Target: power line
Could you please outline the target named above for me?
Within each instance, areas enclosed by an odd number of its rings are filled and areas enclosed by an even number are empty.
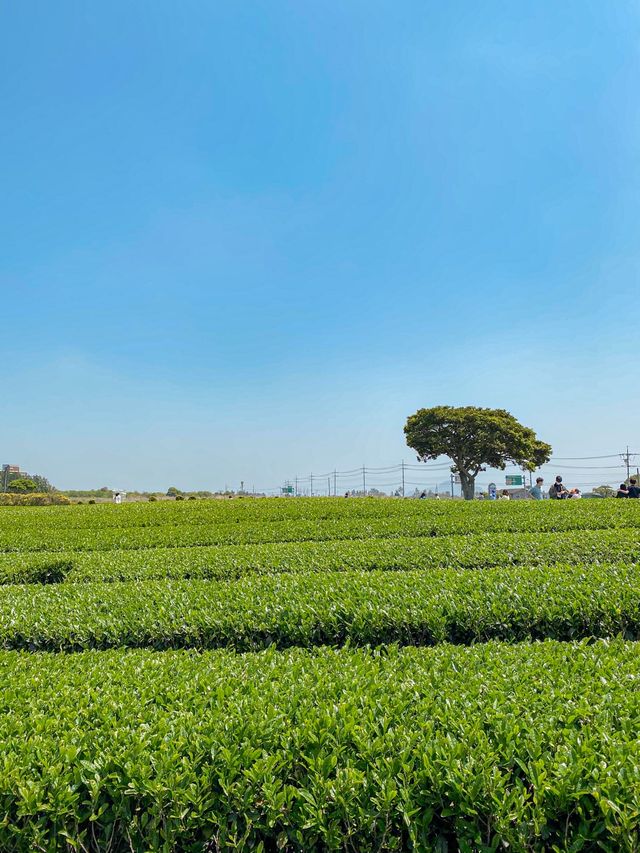
[[[438,461],[434,460],[424,463],[408,462],[402,461],[396,465],[368,467],[365,465],[341,471],[336,469],[322,474],[299,474],[294,478],[296,495],[309,491],[312,497],[317,490],[317,484],[323,480],[327,480],[327,494],[331,494],[333,483],[333,494],[337,495],[339,489],[353,489],[356,482],[360,482],[357,492],[361,489],[366,494],[368,488],[399,488],[403,496],[407,485],[423,485],[428,482],[432,483],[441,477],[438,484],[445,483],[454,466],[453,461]],[[582,476],[588,476],[591,471],[594,476],[592,482],[596,482],[602,477],[615,478],[618,471],[622,476],[621,467],[626,467],[628,480],[630,474],[631,460],[640,454],[631,452],[627,445],[626,452],[620,453],[565,457],[555,456],[548,462],[537,468],[543,473],[550,474],[551,469],[559,467],[568,471],[584,472]],[[605,465],[579,464],[594,461],[619,459],[618,464]],[[265,492],[281,493],[281,489],[271,488],[260,491]],[[418,481],[407,480],[407,476],[420,476]],[[397,474],[398,486],[390,480]]]
[[[574,457],[564,457],[554,456],[553,459],[558,461],[585,460],[598,459],[615,458],[619,458],[621,454],[615,453],[616,454],[611,454],[596,456]],[[636,454],[630,454],[633,455],[638,455]]]

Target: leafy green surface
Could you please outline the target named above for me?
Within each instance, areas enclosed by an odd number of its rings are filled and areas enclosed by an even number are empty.
[[[585,645],[546,643],[511,647],[493,643],[473,648],[389,649],[383,654],[363,650],[270,652],[241,656],[230,653],[90,652],[75,656],[0,653],[1,700],[0,735],[2,742],[0,847],[7,850],[91,849],[96,850],[436,850],[569,850],[636,851],[640,797],[640,750],[637,733],[640,722],[640,652],[637,644],[619,642]]]
[[[471,643],[496,638],[512,641],[543,638],[566,639],[621,635],[634,639],[640,636],[640,567],[621,564],[609,565],[494,568],[479,572],[461,572],[454,569],[435,569],[429,572],[360,572],[260,575],[229,582],[191,581],[148,581],[99,584],[40,586],[6,586],[0,589],[0,647],[21,649],[74,650],[123,646],[146,646],[158,649],[231,647],[240,650],[253,650],[273,644],[279,647],[324,645],[397,643],[429,646],[440,642]]]
[[[640,645],[623,641],[640,633],[640,501],[484,503],[305,499],[0,509],[0,647],[0,674],[0,851],[158,851],[277,850],[560,851],[638,851],[640,806]]]
[[[640,501],[620,501],[479,502],[473,503],[360,499],[339,501],[335,499],[302,499],[298,500],[227,502],[201,500],[193,510],[182,511],[182,505],[135,504],[123,506],[0,508],[0,551],[11,552],[38,551],[90,551],[169,547],[337,540],[361,540],[406,537],[434,537],[461,534],[497,532],[544,532],[628,528],[640,528]],[[247,510],[231,506],[236,503]]]
[[[640,529],[565,531],[554,533],[503,533],[410,538],[283,543],[175,548],[146,548],[133,550],[78,552],[15,552],[0,554],[0,583],[43,583],[49,577],[70,582],[126,580],[140,578],[172,578],[229,579],[255,573],[292,573],[374,569],[389,570],[431,569],[437,567],[482,568],[503,565],[540,565],[546,563],[636,562],[640,556]]]

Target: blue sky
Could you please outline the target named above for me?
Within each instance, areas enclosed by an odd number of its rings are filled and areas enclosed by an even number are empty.
[[[636,88],[640,69],[640,8],[636,2],[387,2],[207,2],[200,0],[91,3],[28,1],[5,5],[2,13],[0,175],[0,288],[2,297],[0,458],[46,474],[60,487],[89,486],[211,488],[240,482],[270,487],[300,472],[388,465],[413,456],[404,446],[402,427],[407,415],[422,406],[472,404],[508,408],[564,456],[607,454],[640,442],[640,410],[637,400],[640,188],[640,115]]]

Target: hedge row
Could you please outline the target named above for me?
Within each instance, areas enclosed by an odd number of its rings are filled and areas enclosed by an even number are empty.
[[[242,652],[267,647],[400,643],[410,645],[483,642],[493,638],[514,641],[547,638],[563,640],[621,635],[632,640],[640,637],[640,568],[633,565],[591,565],[499,568],[463,573],[454,569],[435,569],[430,572],[361,572],[261,575],[224,583],[204,581],[143,581],[127,583],[39,586],[7,586],[0,588],[0,648],[11,649],[75,651],[116,647],[187,648],[230,647]]]
[[[581,501],[539,503],[522,501],[524,509],[512,510],[508,503],[504,510],[499,503],[483,505],[482,512],[468,512],[463,504],[450,503],[451,512],[433,514],[427,506],[422,514],[390,515],[385,517],[296,519],[210,522],[206,524],[168,524],[126,527],[78,528],[64,525],[57,515],[57,525],[49,527],[38,524],[41,517],[37,508],[25,510],[31,523],[4,527],[0,531],[0,551],[10,552],[33,551],[66,551],[129,550],[142,548],[285,542],[444,536],[494,532],[550,532],[566,530],[640,528],[640,501],[584,501],[585,505],[597,504],[598,511],[583,511]],[[394,501],[388,501],[390,507],[398,506]]]
[[[481,568],[503,565],[539,565],[547,563],[635,562],[640,554],[640,528],[619,530],[569,531],[554,533],[487,534],[460,536],[260,544],[185,548],[158,548],[116,551],[70,552],[29,552],[0,554],[0,583],[31,583],[109,581],[138,579],[185,578],[230,580],[248,574],[289,572],[293,573],[356,570],[425,570],[438,567]]]
[[[50,508],[37,514],[39,528],[62,525],[80,528],[129,527],[144,527],[168,524],[178,526],[213,523],[252,523],[265,521],[298,520],[306,519],[317,520],[336,518],[368,518],[432,514],[447,515],[453,506],[461,506],[461,502],[428,502],[413,500],[354,499],[342,500],[319,498],[300,498],[293,500],[289,499],[255,500],[201,500],[194,502],[159,501],[155,503],[135,502],[122,504],[76,505],[72,513]],[[32,526],[34,521],[30,514],[8,511],[0,514],[0,530],[7,526]],[[482,511],[482,503],[474,503],[471,513]]]
[[[57,493],[0,493],[0,507],[55,506],[68,506],[71,502],[67,496]]]
[[[106,527],[144,527],[168,525],[178,526],[228,523],[251,524],[266,522],[313,520],[423,517],[444,518],[464,516],[469,519],[500,514],[511,517],[528,517],[533,506],[538,515],[556,516],[567,511],[585,518],[631,512],[635,504],[612,500],[575,501],[570,503],[522,501],[500,502],[425,501],[394,499],[355,499],[299,498],[298,499],[240,500],[159,501],[155,503],[137,502],[123,504],[75,505],[70,513],[69,507],[44,507],[25,512],[18,508],[5,507],[0,514],[0,531],[9,529],[71,527],[82,529],[102,529]]]
[[[179,851],[252,850],[513,851],[637,851],[639,823],[640,648],[617,641],[590,645],[545,643],[510,647],[495,643],[469,648],[410,649],[270,652],[255,654],[120,651],[72,656],[0,653],[3,761],[0,767],[0,848],[4,850]]]

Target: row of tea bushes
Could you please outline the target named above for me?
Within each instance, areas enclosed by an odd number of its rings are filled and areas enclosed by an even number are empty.
[[[106,584],[59,584],[51,586],[5,586],[0,588],[0,648],[11,649],[76,651],[81,649],[143,646],[157,649],[230,647],[240,651],[269,647],[383,644],[431,645],[442,642],[473,643],[495,638],[512,641],[546,638],[565,640],[577,638],[622,636],[632,639],[640,637],[640,568],[632,565],[593,565],[493,568],[480,572],[462,572],[455,569],[434,569],[429,572],[357,572],[247,576],[237,581],[143,581]]]
[[[68,507],[45,507],[29,509],[3,507],[0,513],[0,533],[9,530],[70,528],[87,529],[150,527],[167,525],[176,527],[234,523],[253,525],[261,522],[348,520],[426,517],[446,519],[463,517],[470,520],[488,517],[528,518],[532,512],[554,518],[567,512],[586,519],[606,516],[636,515],[640,510],[635,502],[604,500],[561,502],[544,502],[526,501],[496,502],[428,501],[393,499],[371,499],[300,498],[261,500],[211,500],[145,503],[87,505]]]
[[[228,580],[248,574],[289,572],[294,573],[354,570],[428,570],[436,567],[481,568],[503,565],[538,565],[548,563],[635,562],[640,554],[640,528],[614,530],[565,531],[556,533],[508,533],[457,535],[446,537],[430,537],[283,543],[175,548],[152,548],[117,551],[65,552],[11,552],[0,554],[0,583],[30,583],[108,581],[139,579],[183,578]]]
[[[3,761],[0,765],[0,849],[19,853],[36,850],[153,851],[275,850],[484,851],[637,851],[640,808],[640,650],[636,644],[619,641],[586,645],[553,643],[421,649],[272,651],[256,654],[120,651],[57,655],[0,652]]]
[[[450,503],[448,512],[432,512],[426,501],[418,505],[426,507],[423,512],[359,518],[348,517],[324,518],[230,520],[221,518],[204,523],[180,524],[170,523],[141,526],[76,527],[64,524],[64,519],[58,513],[55,526],[40,525],[39,508],[23,509],[27,521],[13,526],[6,525],[0,529],[0,552],[130,550],[153,547],[171,547],[339,540],[359,540],[412,537],[432,537],[499,532],[527,533],[598,529],[640,528],[640,501],[585,501],[586,512],[579,501],[538,503],[531,501],[512,504],[484,503],[481,511],[468,511],[464,503]],[[394,507],[405,505],[393,501],[373,503]],[[595,504],[598,510],[589,509]]]

